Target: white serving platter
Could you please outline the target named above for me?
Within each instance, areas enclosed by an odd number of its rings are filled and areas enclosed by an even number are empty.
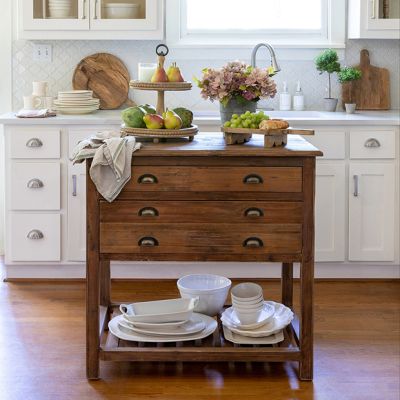
[[[258,345],[265,344],[263,345],[270,344],[275,344],[284,341],[284,335],[282,330],[274,334],[267,337],[255,338],[251,338],[240,335],[233,332],[227,327],[223,325],[223,331],[225,339],[233,343],[238,344],[244,344],[251,345],[253,344]]]
[[[140,342],[159,343],[165,343],[187,341],[197,340],[202,339],[212,334],[218,326],[217,321],[212,318],[202,314],[200,314],[206,324],[204,329],[200,332],[189,335],[168,337],[146,335],[135,333],[130,330],[126,329],[120,325],[120,321],[124,319],[122,315],[113,318],[108,324],[109,330],[112,334],[118,338],[123,340]]]

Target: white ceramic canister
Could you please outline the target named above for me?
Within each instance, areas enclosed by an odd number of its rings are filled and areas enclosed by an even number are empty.
[[[47,96],[47,92],[48,82],[44,81],[35,81],[31,84],[33,85],[33,90],[32,94],[35,96],[40,97],[45,97]]]

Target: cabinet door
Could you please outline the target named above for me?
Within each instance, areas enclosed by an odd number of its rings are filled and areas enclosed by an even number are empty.
[[[317,163],[316,174],[316,189],[315,212],[315,230],[316,234],[315,241],[316,261],[344,261],[345,255],[345,166],[343,162],[325,164]]]
[[[68,169],[68,251],[68,260],[73,261],[85,261],[86,257],[86,167],[85,163],[75,165],[69,164]]]
[[[68,3],[57,0],[21,0],[20,3],[23,21],[23,31],[36,30],[51,30],[55,31],[68,30],[89,30],[89,0],[72,0]]]
[[[368,7],[367,18],[367,30],[386,30],[397,31],[397,38],[399,35],[398,31],[400,26],[400,17],[399,0],[369,0],[366,5]]]
[[[349,261],[393,261],[394,257],[394,229],[395,207],[395,167],[393,163],[366,164],[362,163],[351,163],[349,173]]]
[[[97,30],[124,31],[157,31],[160,25],[159,17],[162,5],[162,1],[156,0],[129,0],[117,3],[111,0],[91,0],[91,9],[90,30]]]

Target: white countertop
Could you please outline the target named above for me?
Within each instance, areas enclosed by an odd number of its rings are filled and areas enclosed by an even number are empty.
[[[391,110],[389,111],[360,111],[353,114],[347,114],[343,112],[300,111],[265,111],[265,113],[273,118],[283,118],[290,122],[300,125],[316,126],[317,125],[325,126],[330,125],[379,125],[400,126],[400,110]],[[11,125],[116,125],[122,122],[120,116],[122,110],[105,110],[86,115],[61,115],[49,118],[16,118],[14,113],[10,113],[0,116],[0,124]],[[194,123],[200,125],[215,125],[220,123],[219,112],[199,112],[195,114]]]

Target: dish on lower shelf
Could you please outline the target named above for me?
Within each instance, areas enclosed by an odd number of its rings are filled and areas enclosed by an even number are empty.
[[[284,335],[282,330],[272,335],[266,337],[254,338],[243,336],[233,332],[227,327],[223,324],[223,331],[225,339],[233,343],[238,344],[243,344],[252,345],[257,344],[262,345],[275,344],[284,341]]]

